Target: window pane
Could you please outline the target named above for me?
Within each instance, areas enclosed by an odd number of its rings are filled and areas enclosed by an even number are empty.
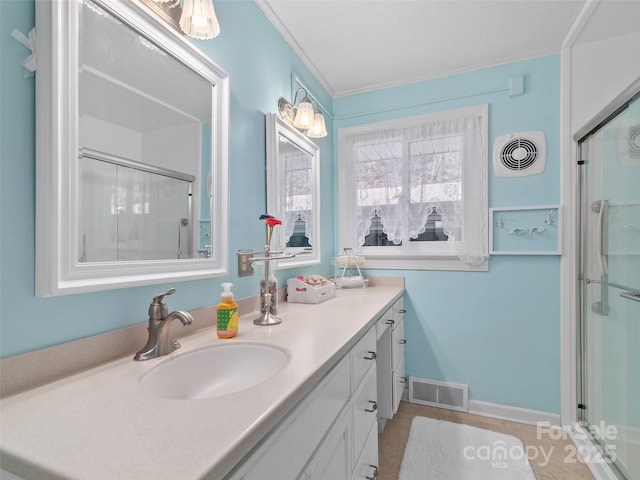
[[[363,246],[398,246],[402,245],[402,243],[395,245],[389,240],[387,236],[383,231],[383,227],[381,219],[377,214],[371,220],[370,229],[370,233],[365,237],[365,241]]]
[[[462,170],[461,149],[461,136],[415,141],[409,143],[409,161],[410,203],[422,203],[438,201],[461,201]]]
[[[417,236],[417,238],[410,239],[410,241],[426,242],[439,241],[448,241],[448,236],[444,232],[442,219],[441,215],[434,211],[427,217],[427,221],[425,225],[425,231]]]
[[[357,154],[358,169],[357,173],[358,183],[358,206],[390,205],[398,203],[402,190],[401,159],[402,143],[390,141],[358,146]]]

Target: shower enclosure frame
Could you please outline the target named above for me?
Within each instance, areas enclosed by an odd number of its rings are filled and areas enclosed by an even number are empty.
[[[577,404],[575,421],[572,435],[578,446],[585,445],[585,439],[576,440],[576,436],[587,435],[586,443],[597,448],[605,446],[589,433],[587,419],[585,411],[585,400],[587,396],[587,385],[585,381],[585,368],[586,356],[585,333],[583,329],[583,317],[585,313],[586,297],[586,286],[591,280],[587,278],[586,268],[587,256],[586,239],[588,238],[587,225],[588,210],[594,207],[588,204],[588,188],[586,176],[586,159],[582,152],[585,140],[627,109],[632,102],[640,100],[640,77],[629,86],[586,124],[574,134],[572,139],[575,143],[576,149],[576,193],[575,198],[577,213],[575,220],[576,242],[576,248],[575,259],[576,263],[575,334],[576,371],[575,382]],[[603,312],[606,316],[608,290],[607,283],[617,288],[625,286],[610,283],[605,272],[601,278],[593,283],[601,283],[601,297]],[[609,478],[627,478],[615,463],[610,463],[604,469]],[[606,200],[601,200],[600,209],[608,206]]]

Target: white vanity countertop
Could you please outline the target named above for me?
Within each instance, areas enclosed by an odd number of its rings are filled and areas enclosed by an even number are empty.
[[[182,348],[171,355],[139,363],[128,357],[2,400],[0,422],[0,466],[25,478],[106,479],[221,479],[278,423],[351,348],[365,331],[405,291],[399,286],[376,286],[365,289],[338,290],[335,298],[317,305],[281,303],[279,316],[283,324],[270,327],[255,326],[252,322],[257,313],[240,317],[238,337],[228,340],[218,340],[214,328],[207,328],[180,340]],[[291,357],[286,367],[266,382],[234,394],[200,400],[170,400],[145,396],[139,388],[139,380],[149,370],[176,355],[209,345],[241,342],[268,344],[282,349]],[[211,364],[212,369],[225,367]]]

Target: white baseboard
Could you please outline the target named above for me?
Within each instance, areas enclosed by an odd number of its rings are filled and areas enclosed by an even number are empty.
[[[470,399],[468,403],[469,407],[468,413],[494,418],[535,425],[540,422],[544,422],[550,425],[561,426],[561,418],[559,414],[549,412],[539,411],[499,404],[474,400]]]

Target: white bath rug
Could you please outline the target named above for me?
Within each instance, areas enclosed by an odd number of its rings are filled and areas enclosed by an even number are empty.
[[[422,417],[413,417],[409,437],[405,450],[398,480],[535,480],[535,476],[528,462],[526,450],[521,441],[515,437],[471,426]]]

